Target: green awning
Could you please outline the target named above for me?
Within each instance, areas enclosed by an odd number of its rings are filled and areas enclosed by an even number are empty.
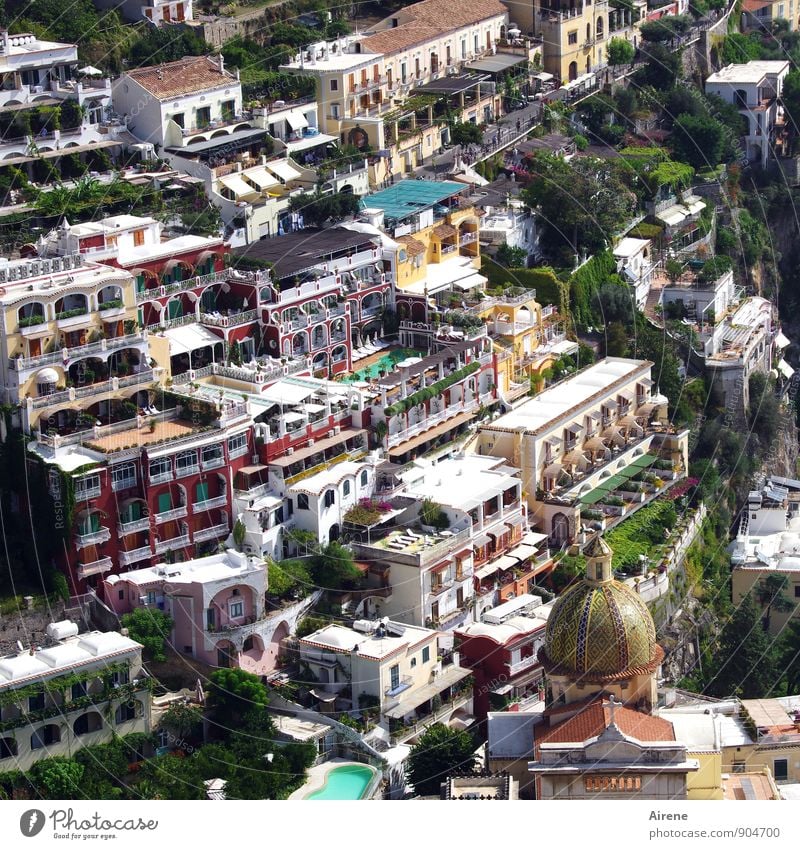
[[[650,467],[654,461],[658,459],[655,455],[645,454],[630,462],[625,468],[603,482],[594,489],[580,497],[579,501],[585,505],[594,505],[609,493],[636,475],[644,469]]]

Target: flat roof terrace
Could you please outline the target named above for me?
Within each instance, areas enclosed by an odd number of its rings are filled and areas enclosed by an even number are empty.
[[[362,209],[382,209],[387,219],[400,220],[442,203],[454,197],[469,191],[469,185],[450,181],[437,182],[422,180],[405,179],[388,188],[362,197]]]

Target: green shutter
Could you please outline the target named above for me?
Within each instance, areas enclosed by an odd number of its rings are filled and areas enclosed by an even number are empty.
[[[163,493],[158,496],[158,507],[157,512],[160,513],[166,512],[172,509],[171,493]]]
[[[196,483],[195,491],[196,495],[195,499],[195,503],[199,503],[204,502],[208,499],[208,483],[206,482]]]
[[[171,319],[177,318],[182,316],[182,305],[180,299],[175,299],[177,300],[170,301],[168,305],[168,318]]]

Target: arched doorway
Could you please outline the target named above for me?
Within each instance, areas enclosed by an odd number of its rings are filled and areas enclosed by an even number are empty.
[[[265,652],[263,660],[266,669],[271,670],[277,668],[277,660],[280,654],[282,641],[291,634],[287,623],[283,620],[275,629],[272,634],[269,646]]]

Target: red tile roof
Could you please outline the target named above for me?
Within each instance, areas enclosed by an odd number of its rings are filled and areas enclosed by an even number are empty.
[[[238,84],[236,77],[220,67],[220,59],[208,56],[185,57],[173,62],[129,70],[127,75],[159,100],[167,100],[184,95],[211,90],[228,85]]]
[[[380,53],[393,53],[434,38],[441,37],[447,33],[496,16],[509,14],[507,8],[498,0],[460,0],[456,4],[449,0],[423,0],[400,10],[392,16],[398,19],[399,26],[379,31],[365,39],[362,43],[363,47],[370,51]],[[481,43],[480,48],[484,49],[485,45]]]
[[[583,742],[600,735],[611,722],[611,709],[607,700],[591,702],[571,718],[548,729],[536,739],[537,744],[546,743],[570,743]],[[614,710],[614,722],[623,734],[645,742],[675,740],[674,726],[666,720],[625,707],[617,706]]]

